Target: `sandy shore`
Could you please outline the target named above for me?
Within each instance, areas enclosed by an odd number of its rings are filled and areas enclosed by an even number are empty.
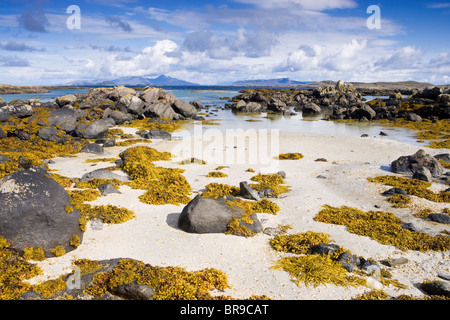
[[[346,205],[364,210],[375,210],[374,205],[380,206],[380,210],[393,212],[399,217],[433,233],[444,229],[446,225],[440,225],[415,218],[411,215],[411,208],[394,210],[380,193],[388,187],[367,182],[366,178],[388,173],[389,164],[398,157],[415,153],[419,148],[388,139],[280,133],[277,149],[280,153],[299,152],[306,156],[300,160],[278,162],[278,169],[286,172],[286,183],[293,189],[283,198],[273,199],[282,209],[277,215],[258,214],[265,228],[289,224],[293,226],[289,233],[311,231],[328,233],[334,242],[358,255],[377,260],[402,257],[409,259],[408,263],[390,270],[394,278],[407,285],[409,289],[382,288],[393,296],[400,294],[423,295],[414,285],[426,280],[436,279],[436,272],[440,270],[450,270],[449,252],[437,252],[423,253],[415,251],[403,252],[393,246],[383,245],[367,237],[357,236],[346,231],[346,227],[316,222],[312,219],[325,204],[336,206]],[[343,288],[330,285],[316,288],[295,285],[285,271],[270,269],[274,262],[286,254],[274,251],[269,244],[270,236],[261,233],[251,238],[217,234],[189,234],[177,228],[177,219],[184,206],[165,205],[152,206],[139,202],[138,196],[144,192],[124,186],[120,188],[121,194],[111,194],[100,198],[91,204],[111,204],[134,210],[137,218],[118,225],[94,225],[89,223],[81,246],[61,257],[48,259],[37,264],[43,269],[43,275],[33,279],[33,283],[53,278],[69,271],[73,260],[84,258],[95,260],[115,258],[133,258],[153,265],[164,266],[181,266],[193,271],[212,267],[223,271],[228,275],[230,287],[223,293],[238,298],[246,298],[252,295],[265,295],[274,299],[350,299],[356,295],[371,290],[367,287]],[[195,164],[183,165],[178,163],[186,158],[178,158],[156,164],[167,167],[178,167],[186,170],[184,174],[195,192],[200,191],[211,181],[238,186],[240,181],[248,181],[255,173],[245,171],[251,167],[257,172],[262,169],[256,164],[216,163],[209,158],[206,165]],[[110,166],[110,163],[84,164],[85,159],[115,157],[127,147],[106,148],[105,155],[80,154],[74,158],[57,158],[50,168],[59,174],[70,177],[80,177],[85,173],[98,168]],[[147,145],[162,151],[178,150],[183,143],[187,145],[192,141],[185,139],[181,141],[169,141],[155,140]],[[413,208],[425,205],[436,210],[443,208],[449,204],[437,204],[413,197]],[[207,173],[214,170],[218,165],[230,165],[221,171],[229,175],[225,178],[206,178]],[[449,151],[426,149],[432,155]],[[435,190],[443,190],[445,185],[434,185]],[[328,162],[315,162],[316,158],[326,158]],[[124,128],[125,132],[134,132],[134,129]],[[321,174],[325,179],[317,178]]]

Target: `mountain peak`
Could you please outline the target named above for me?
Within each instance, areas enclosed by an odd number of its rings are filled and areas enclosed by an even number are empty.
[[[121,85],[126,86],[133,86],[137,87],[146,86],[158,85],[181,86],[196,86],[199,84],[189,82],[168,76],[162,74],[155,78],[152,78],[148,76],[132,76],[122,77],[110,80],[100,80],[82,81],[78,81],[69,85],[73,85],[82,86],[84,85],[89,86],[117,86]]]

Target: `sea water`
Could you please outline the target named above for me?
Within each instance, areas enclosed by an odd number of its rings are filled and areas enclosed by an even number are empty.
[[[279,130],[279,132],[316,134],[338,136],[359,136],[366,134],[371,138],[393,140],[417,146],[425,145],[416,141],[415,131],[405,128],[397,128],[378,126],[368,122],[359,122],[345,123],[325,120],[320,117],[304,118],[301,113],[293,111],[296,115],[288,116],[263,113],[255,114],[237,114],[223,107],[229,101],[224,98],[231,98],[239,94],[239,91],[249,87],[223,86],[163,86],[166,91],[175,95],[178,99],[186,102],[199,101],[208,108],[199,111],[206,120],[214,120],[215,125],[211,126],[203,125],[201,130],[217,129],[224,132],[228,129],[239,129],[243,130],[254,129]],[[1,95],[7,103],[16,99],[38,99],[44,101],[51,101],[61,96],[78,93],[84,94],[89,92],[90,88],[76,89],[54,89],[47,93]],[[194,133],[191,125],[185,133],[176,133],[181,136]],[[366,96],[367,101],[377,98],[385,98],[387,97]],[[387,136],[379,135],[382,130]]]

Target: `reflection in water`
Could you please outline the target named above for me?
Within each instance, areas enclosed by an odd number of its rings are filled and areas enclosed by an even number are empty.
[[[209,106],[209,108],[200,111],[204,116],[206,120],[221,120],[216,121],[217,125],[209,126],[203,126],[203,130],[214,128],[223,132],[227,129],[256,129],[279,130],[280,132],[295,133],[304,133],[330,135],[347,135],[359,137],[364,134],[381,139],[390,139],[406,143],[417,146],[423,146],[423,144],[417,142],[414,131],[406,128],[396,128],[375,126],[367,122],[357,123],[359,122],[345,123],[322,120],[322,116],[303,118],[301,112],[291,116],[275,114],[260,113],[256,114],[236,114],[224,107],[228,100],[220,99],[223,97],[233,97],[237,95],[242,88],[230,87],[208,87],[194,88],[168,87],[164,89],[173,94],[179,99],[188,102],[196,100],[200,101],[204,106]],[[39,99],[45,101],[52,101],[57,97],[75,93],[86,93],[91,89],[60,89],[58,90],[53,90],[49,93],[2,95],[2,97],[5,101],[9,102],[15,99]],[[380,131],[386,132],[389,136],[379,136]],[[365,97],[368,101],[377,98],[372,96]],[[190,126],[188,133],[192,134],[193,126]]]

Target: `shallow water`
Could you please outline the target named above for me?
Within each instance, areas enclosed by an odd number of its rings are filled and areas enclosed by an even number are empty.
[[[238,95],[240,90],[246,87],[240,87],[212,86],[210,87],[164,87],[168,92],[173,94],[179,99],[187,102],[198,100],[205,106],[210,105],[209,109],[199,111],[201,114],[208,113],[204,116],[206,120],[217,120],[218,125],[209,126],[203,125],[202,130],[218,129],[223,132],[228,129],[240,129],[245,131],[250,129],[261,130],[279,130],[280,132],[295,133],[304,133],[330,135],[338,136],[342,135],[359,137],[364,134],[381,139],[388,139],[410,144],[416,146],[423,146],[423,143],[418,143],[413,130],[402,128],[396,128],[375,126],[369,123],[344,123],[322,120],[320,117],[303,119],[301,112],[294,116],[268,115],[265,113],[248,115],[244,114],[238,115],[229,110],[222,109],[227,101],[220,98],[225,97],[232,97]],[[18,94],[2,95],[1,97],[7,102],[17,99],[39,99],[45,101],[49,101],[53,100],[57,97],[77,93],[86,93],[91,89],[57,89],[48,93],[26,94]],[[193,126],[188,131],[182,134],[178,133],[177,135],[182,136],[193,134]],[[379,97],[371,96],[364,97],[369,101]],[[379,136],[380,131],[384,131],[389,136]]]

